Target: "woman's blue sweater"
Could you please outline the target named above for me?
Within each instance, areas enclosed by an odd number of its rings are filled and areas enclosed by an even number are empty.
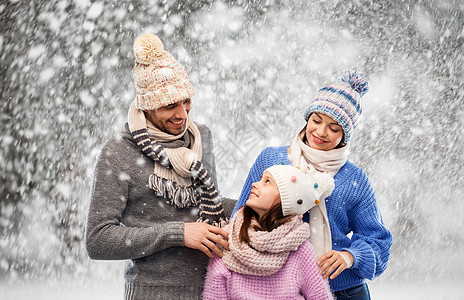
[[[332,249],[339,251],[345,250],[351,253],[354,259],[353,267],[345,270],[333,280],[329,280],[330,285],[333,292],[343,290],[364,283],[366,278],[371,280],[383,273],[388,263],[392,241],[392,235],[384,225],[376,200],[375,194],[365,173],[362,169],[348,161],[334,176],[335,188],[331,195],[325,200],[332,238]],[[250,193],[252,183],[259,181],[265,169],[276,164],[290,164],[287,152],[287,146],[281,147],[271,147],[264,149],[258,157],[250,170],[233,213],[246,203]],[[304,215],[304,220],[309,220],[308,214]]]

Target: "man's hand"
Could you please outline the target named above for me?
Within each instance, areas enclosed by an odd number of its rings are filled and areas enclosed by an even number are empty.
[[[190,248],[197,249],[205,253],[209,258],[214,256],[213,252],[219,256],[219,258],[223,256],[222,252],[216,244],[220,245],[225,249],[229,250],[228,237],[228,233],[224,229],[204,223],[198,222],[192,223],[184,223],[184,245]]]
[[[347,268],[350,268],[353,264],[354,259],[350,253],[346,251],[339,251],[331,250],[320,257],[318,261],[317,260],[317,265],[320,266],[320,271],[324,278],[327,278],[331,273],[330,279],[335,279],[341,272]]]

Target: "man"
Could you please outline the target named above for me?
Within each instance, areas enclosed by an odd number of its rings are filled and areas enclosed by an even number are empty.
[[[128,260],[125,270],[125,299],[200,299],[207,260],[215,254],[223,256],[219,246],[228,249],[227,234],[221,227],[227,220],[216,190],[215,164],[213,155],[211,134],[207,126],[194,123],[189,116],[194,91],[184,68],[171,54],[164,50],[162,43],[154,34],[144,34],[135,40],[134,49],[136,60],[134,70],[136,90],[136,98],[129,108],[128,123],[121,135],[108,141],[100,152],[97,161],[86,229],[86,247],[90,258],[102,260]]]

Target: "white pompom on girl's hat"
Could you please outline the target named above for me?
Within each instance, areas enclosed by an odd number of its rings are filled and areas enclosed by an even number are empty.
[[[308,174],[297,168],[289,165],[276,165],[266,169],[265,171],[271,174],[275,180],[280,194],[282,206],[282,211],[284,216],[292,214],[303,214],[322,201],[330,195],[334,188],[334,180],[330,175],[322,173],[316,172]]]
[[[355,71],[346,71],[339,79],[339,83],[321,88],[316,97],[305,112],[304,117],[307,122],[312,112],[319,112],[327,115],[336,121],[343,129],[345,134],[343,142],[348,143],[351,138],[352,130],[356,127],[356,123],[362,112],[362,110],[360,102],[361,98],[369,89],[367,80],[363,73],[353,70]]]
[[[195,92],[185,69],[170,53],[165,50],[161,41],[155,34],[143,34],[134,41],[134,53],[136,61],[134,68],[134,76],[136,92],[136,108],[144,110],[152,110],[178,102],[192,97]]]

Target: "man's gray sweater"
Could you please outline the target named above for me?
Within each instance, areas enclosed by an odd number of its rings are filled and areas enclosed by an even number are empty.
[[[127,127],[119,137],[112,138],[105,144],[98,156],[95,171],[86,231],[86,247],[90,258],[100,260],[128,260],[125,269],[125,299],[201,299],[203,284],[208,258],[203,252],[184,247],[184,222],[195,222],[198,218],[198,207],[179,209],[170,204],[168,199],[156,196],[153,190],[148,187],[148,179],[154,170],[154,162],[139,150]],[[197,124],[201,135],[202,145],[202,162],[217,185],[212,140],[210,131],[205,125]],[[234,205],[233,201],[225,201],[224,208],[228,216]]]

